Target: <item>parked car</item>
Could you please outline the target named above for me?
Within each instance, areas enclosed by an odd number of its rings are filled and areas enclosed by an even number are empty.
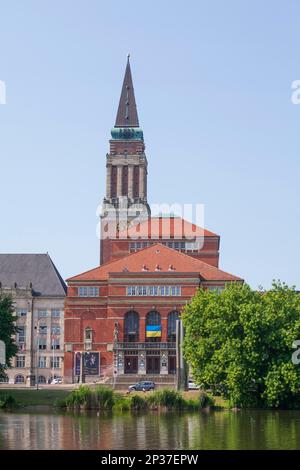
[[[134,391],[142,391],[146,392],[147,391],[154,390],[155,388],[155,383],[151,381],[140,381],[133,385],[130,385],[128,388],[129,392]]]
[[[198,390],[201,388],[192,380],[194,379],[189,379],[188,384],[188,389],[191,390]]]
[[[52,378],[51,384],[62,384],[62,378],[58,377],[53,379]]]

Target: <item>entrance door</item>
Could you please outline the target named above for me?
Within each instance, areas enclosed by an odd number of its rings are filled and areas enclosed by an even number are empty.
[[[160,374],[160,356],[148,356],[146,360],[146,373],[149,374]]]
[[[124,373],[127,374],[137,374],[138,372],[138,356],[125,356],[124,359]]]
[[[168,361],[168,373],[171,374],[176,374],[176,356],[169,356]]]

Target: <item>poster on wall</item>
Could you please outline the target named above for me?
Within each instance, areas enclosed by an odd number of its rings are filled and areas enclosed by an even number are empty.
[[[81,354],[80,352],[76,352],[75,355],[75,376],[80,376],[81,368]]]
[[[99,352],[86,352],[84,353],[83,354],[83,362],[84,374],[87,375],[99,375]]]

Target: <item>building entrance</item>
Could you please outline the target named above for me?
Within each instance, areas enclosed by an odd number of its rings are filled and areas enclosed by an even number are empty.
[[[146,359],[146,373],[149,374],[160,374],[160,356],[156,356],[149,355]]]
[[[124,358],[124,373],[127,374],[137,374],[138,372],[138,355],[125,355]]]

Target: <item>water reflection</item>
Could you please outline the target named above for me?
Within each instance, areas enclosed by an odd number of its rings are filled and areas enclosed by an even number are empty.
[[[300,449],[300,411],[243,411],[235,413],[223,412],[184,414],[173,413],[125,414],[101,414],[98,418],[96,413],[62,413],[48,414],[44,412],[36,413],[25,412],[11,413],[0,412],[0,449],[7,449]]]

